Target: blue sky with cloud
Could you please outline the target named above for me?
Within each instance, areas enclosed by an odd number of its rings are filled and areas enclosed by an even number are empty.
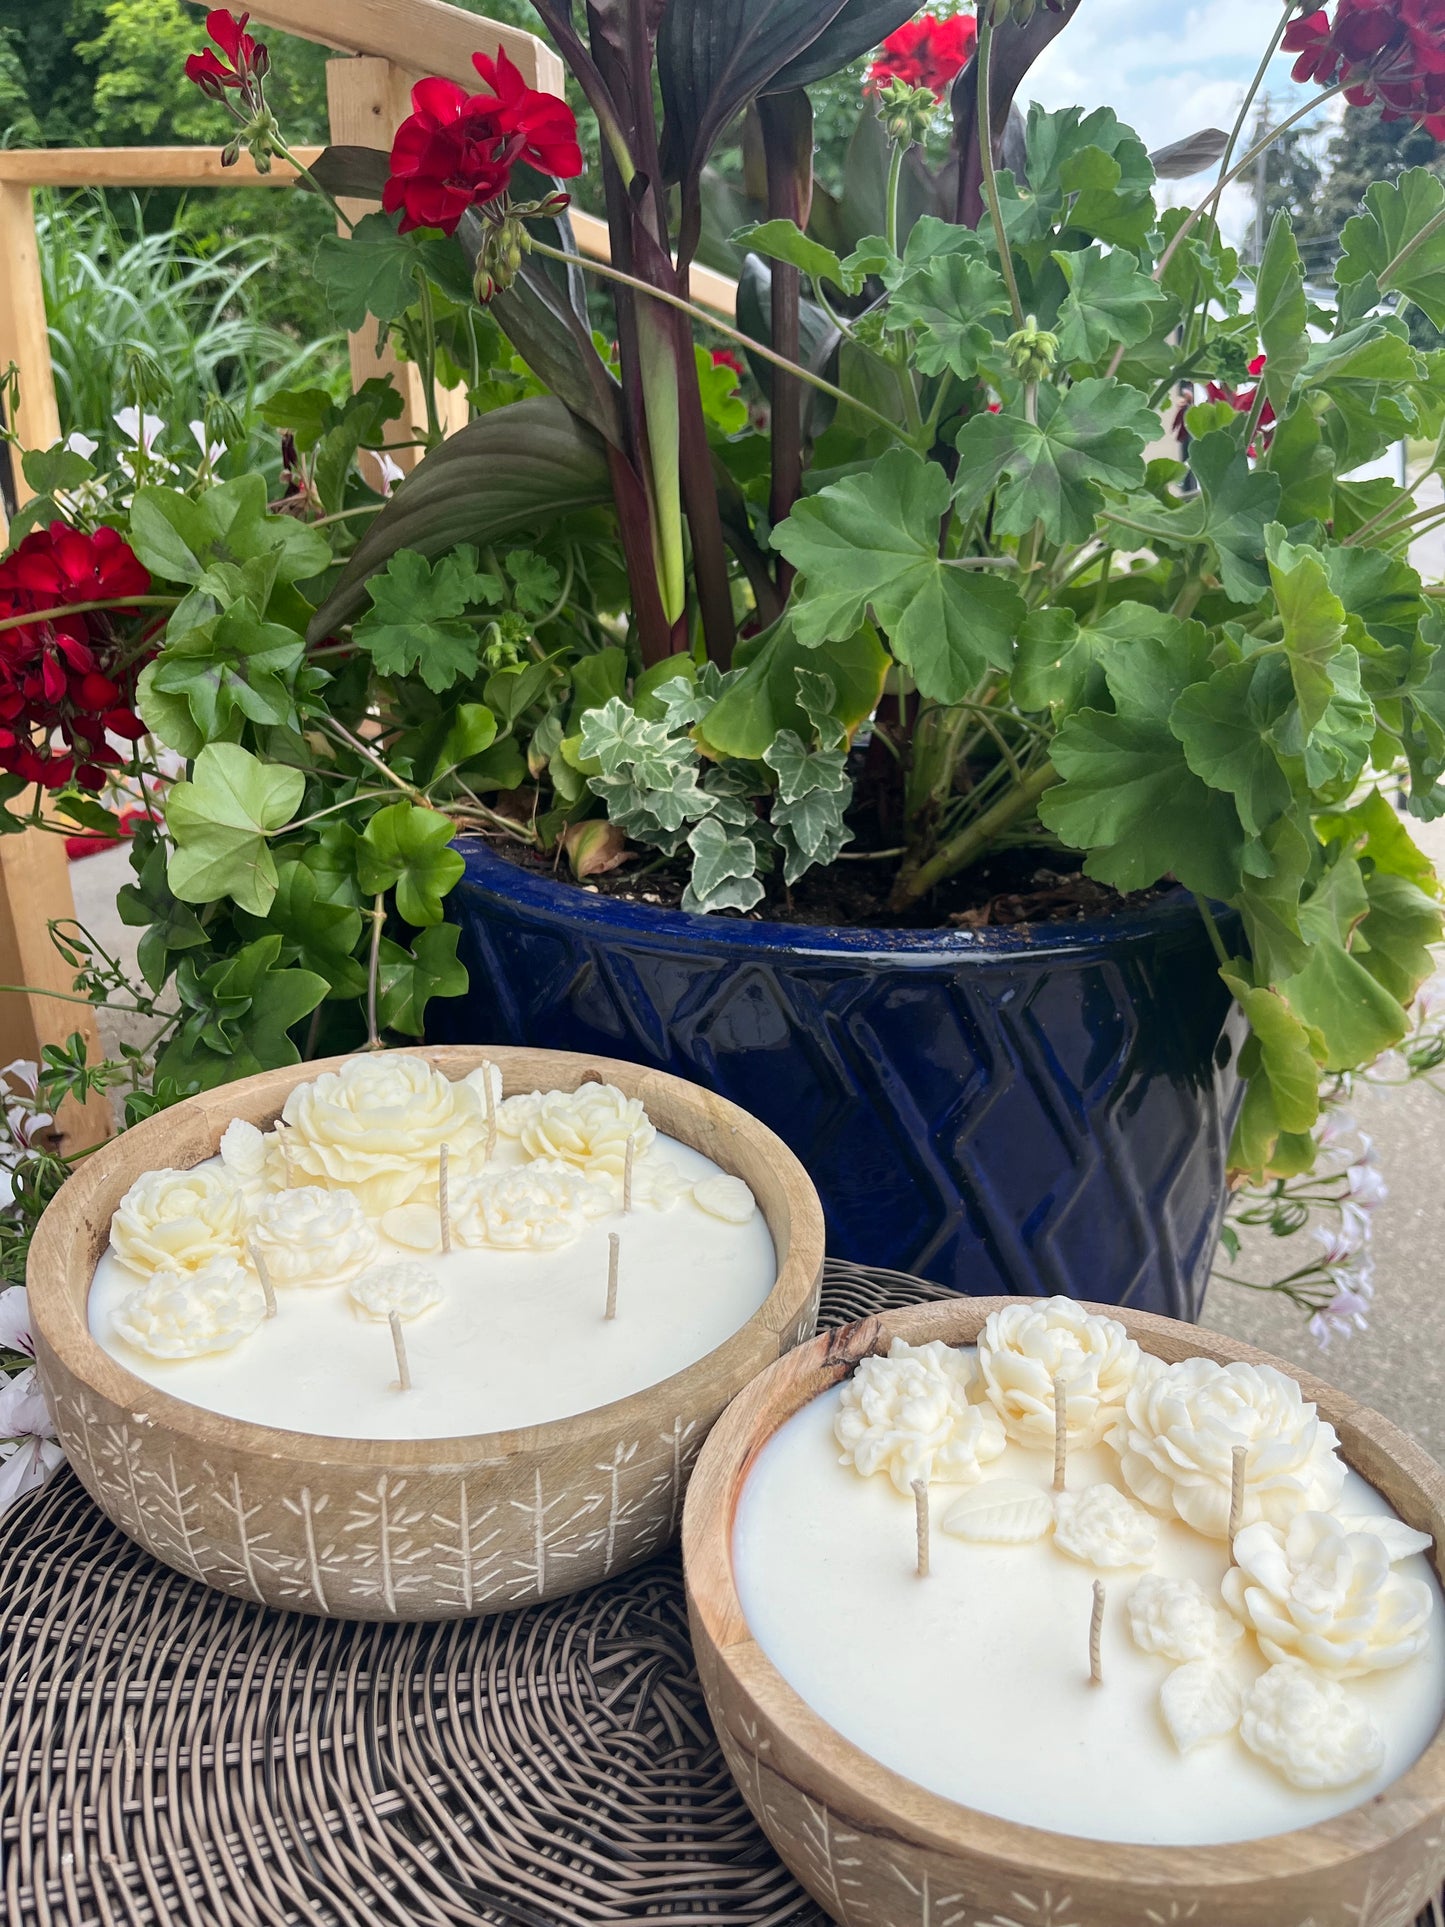
[[[1037,99],[1047,107],[1108,105],[1137,130],[1152,149],[1211,125],[1228,129],[1280,14],[1273,0],[1207,0],[1207,5],[1178,0],[1083,0],[1078,12],[1026,79],[1019,100]],[[1289,79],[1290,56],[1276,56],[1267,82],[1272,100],[1286,113],[1305,96]],[[1237,238],[1252,218],[1252,200],[1243,189],[1232,190],[1223,213],[1225,227]],[[1194,201],[1199,183],[1169,183],[1169,199]]]

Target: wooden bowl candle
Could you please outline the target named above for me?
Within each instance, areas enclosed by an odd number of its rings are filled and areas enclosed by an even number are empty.
[[[733,1777],[786,1864],[842,1927],[1409,1927],[1445,1876],[1445,1641],[1438,1582],[1422,1551],[1445,1534],[1445,1474],[1376,1412],[1229,1339],[1147,1314],[1071,1306],[1065,1300],[955,1299],[870,1318],[790,1352],[742,1393],[711,1432],[688,1491],[682,1542],[693,1639],[707,1702]]]
[[[28,1279],[38,1372],[68,1460],[99,1505],[132,1538],[174,1568],[246,1599],[305,1612],[368,1619],[435,1619],[496,1610],[588,1586],[658,1550],[676,1530],[687,1475],[710,1424],[751,1377],[814,1330],[823,1252],[821,1208],[801,1166],[776,1137],[736,1107],[679,1079],[622,1062],[503,1047],[430,1049],[288,1067],[196,1096],[136,1126],[86,1159],[46,1212],[33,1243]],[[377,1121],[400,1088],[405,1129],[379,1139]]]

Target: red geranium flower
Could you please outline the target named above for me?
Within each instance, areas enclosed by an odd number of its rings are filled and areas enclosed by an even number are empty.
[[[957,14],[944,18],[925,13],[903,25],[882,42],[879,56],[874,61],[867,76],[866,90],[875,93],[880,91],[896,78],[913,87],[926,87],[941,99],[973,54],[977,40],[976,22],[970,14]]]
[[[1354,106],[1380,101],[1386,119],[1409,118],[1437,139],[1445,139],[1445,0],[1337,0],[1333,20],[1324,8],[1291,21],[1284,35],[1283,48],[1298,55],[1292,73],[1297,80],[1330,86],[1346,82],[1345,98]]]
[[[561,99],[529,89],[515,66],[500,49],[496,61],[478,53],[473,62],[492,91],[470,95],[456,83],[435,76],[418,82],[412,91],[413,113],[400,125],[394,140],[382,204],[389,212],[401,211],[400,232],[430,226],[452,234],[467,207],[496,201],[508,190],[513,166],[522,160],[546,173],[570,178],[582,171],[575,118]]]
[[[32,616],[36,619],[0,632],[0,768],[54,790],[74,780],[85,788],[100,789],[106,771],[122,760],[107,735],[136,739],[146,732],[132,705],[138,663],[122,664],[114,623],[137,612],[123,606],[122,598],[146,593],[151,582],[147,571],[114,528],[103,527],[88,535],[58,521],[30,532],[0,566],[0,617]],[[100,600],[122,603],[114,609],[53,614],[74,604]]]
[[[238,17],[223,9],[216,9],[207,14],[206,31],[223,58],[210,48],[189,57],[185,64],[185,75],[214,98],[221,98],[228,89],[249,95],[266,74],[269,63],[265,46],[245,31],[250,17],[248,12]]]
[[[743,363],[733,351],[725,348],[719,348],[711,350],[711,359],[714,366],[726,366],[741,380],[746,371]]]

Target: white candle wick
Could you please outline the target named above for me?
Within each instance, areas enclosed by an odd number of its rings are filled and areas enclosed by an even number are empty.
[[[410,1390],[412,1383],[400,1315],[395,1309],[389,1313],[389,1324],[399,1372],[399,1390]]]
[[[1089,1636],[1090,1684],[1102,1684],[1103,1679],[1101,1661],[1101,1638],[1106,1599],[1106,1590],[1102,1581],[1094,1580],[1093,1585],[1093,1600]]]
[[[608,1270],[605,1320],[615,1320],[617,1305],[619,1252],[619,1236],[616,1232],[608,1233]]]
[[[1232,1563],[1233,1557],[1233,1543],[1242,1526],[1243,1518],[1247,1448],[1243,1445],[1232,1447],[1231,1488],[1227,1531]]]
[[[486,1125],[485,1157],[489,1162],[496,1154],[498,1130],[492,1075],[494,1068],[490,1060],[483,1060],[483,1083]]]
[[[1053,1383],[1054,1411],[1054,1455],[1053,1488],[1057,1493],[1066,1490],[1067,1425],[1067,1409],[1069,1390],[1069,1380],[1063,1376],[1056,1376]]]
[[[439,1148],[438,1187],[438,1201],[441,1251],[445,1254],[451,1250],[451,1234],[449,1212],[449,1192],[448,1181],[449,1159],[448,1147],[444,1142]]]
[[[910,1482],[915,1504],[915,1517],[917,1560],[917,1573],[919,1577],[928,1577],[930,1570],[930,1515],[928,1482],[922,1478]]]
[[[267,1268],[253,1240],[248,1246],[253,1265],[257,1273],[265,1299],[267,1319],[274,1318],[277,1314],[277,1303],[273,1285]]]
[[[633,1136],[629,1133],[625,1150],[623,1178],[622,1206],[624,1214],[630,1213],[632,1206],[633,1169],[635,1148]]]

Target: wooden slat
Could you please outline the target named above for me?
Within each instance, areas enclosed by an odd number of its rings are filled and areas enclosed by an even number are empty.
[[[737,288],[733,281],[709,268],[694,264],[689,274],[689,291],[694,302],[730,319],[735,318]],[[579,253],[606,263],[611,260],[607,225],[600,219],[574,208],[568,210]]]
[[[73,973],[52,943],[47,920],[73,920],[75,913],[63,837],[40,829],[0,837],[0,983],[27,988],[0,993],[0,1064],[20,1059],[36,1061],[45,1043],[61,1043],[77,1030],[85,1037],[89,1059],[97,1062],[103,1055],[93,1010],[87,1005],[43,994],[47,991],[73,992]],[[112,1128],[109,1099],[95,1094],[82,1108],[69,1101],[56,1121],[64,1148],[72,1152],[101,1142]]]
[[[30,188],[13,182],[0,182],[0,370],[13,361],[20,372],[19,406],[14,426],[25,449],[48,449],[60,436],[59,418],[50,359],[45,308]],[[14,463],[15,500],[22,505],[32,493],[26,486],[18,461]]]
[[[500,44],[531,87],[559,94],[564,91],[565,71],[558,55],[535,36],[435,0],[261,0],[248,6],[253,27],[259,23],[335,49],[387,59],[412,72],[442,75],[469,86],[477,80],[470,58],[475,51],[493,53]],[[206,9],[207,0],[190,0],[198,12]]]
[[[181,188],[199,185],[234,187],[290,187],[296,175],[287,162],[276,159],[269,174],[259,174],[249,154],[243,153],[233,167],[223,168],[219,146],[169,146],[128,148],[0,149],[0,183],[62,187],[158,187]],[[313,146],[294,149],[302,165],[310,165],[324,150]]]

